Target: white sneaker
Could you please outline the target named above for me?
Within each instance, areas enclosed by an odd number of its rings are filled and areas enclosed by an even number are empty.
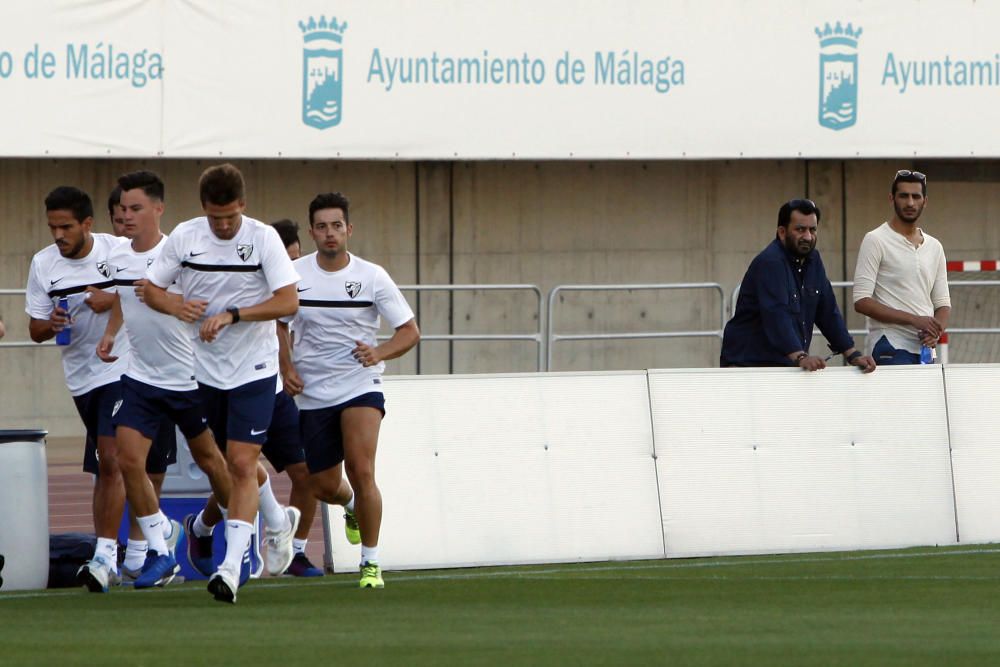
[[[269,525],[265,529],[266,563],[269,574],[277,576],[285,572],[291,563],[294,555],[293,550],[293,539],[298,527],[301,516],[300,510],[292,506],[285,507],[288,523],[284,530],[272,530]]]
[[[239,585],[239,572],[233,572],[221,565],[209,580],[207,590],[213,594],[215,600],[235,604]]]
[[[176,548],[178,543],[184,534],[183,526],[177,521],[170,518],[169,523],[171,530],[170,535],[165,537],[165,539],[170,555],[176,557]]]
[[[117,585],[120,581],[118,574],[113,570],[110,562],[103,555],[96,555],[77,571],[77,581],[79,585],[86,586],[90,592],[99,593],[107,593],[109,585]]]

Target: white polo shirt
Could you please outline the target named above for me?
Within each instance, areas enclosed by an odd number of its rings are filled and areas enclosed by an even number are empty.
[[[206,300],[208,304],[205,316],[210,317],[232,307],[245,308],[267,301],[277,289],[298,282],[299,278],[276,231],[268,225],[244,215],[236,236],[230,240],[219,239],[212,231],[207,218],[203,216],[179,224],[168,238],[159,256],[148,270],[147,277],[156,285],[165,288],[177,281],[185,300]],[[209,344],[195,338],[195,373],[197,381],[225,391],[278,373],[278,348],[274,321],[240,322],[223,328],[215,340]]]
[[[351,354],[359,340],[373,347],[378,344],[377,337],[381,316],[395,329],[414,318],[413,311],[387,272],[380,266],[349,253],[349,264],[339,271],[329,272],[319,268],[316,252],[295,260],[295,268],[302,277],[297,287],[299,298],[299,311],[291,321],[297,336],[293,351],[295,367],[304,384],[304,391],[295,398],[300,409],[316,409],[334,406],[366,393],[382,390],[381,377],[385,364],[381,363],[366,368]]]
[[[951,305],[947,276],[946,260],[942,245],[939,241],[922,230],[923,242],[918,247],[885,223],[865,235],[859,251],[854,279],[853,299],[855,303],[864,298],[869,297],[886,306],[920,316],[933,316],[937,308]],[[884,335],[893,347],[919,354],[921,345],[918,331],[912,327],[882,322],[866,317],[868,332],[865,345],[867,354],[871,354],[876,343]]]
[[[140,301],[135,293],[134,282],[146,277],[147,270],[159,255],[166,243],[167,237],[163,235],[155,247],[143,253],[135,252],[130,241],[114,249],[109,257],[123,313],[125,326],[131,346],[131,357],[126,374],[135,380],[164,389],[182,391],[197,389],[194,374],[194,355],[193,340],[197,335],[197,329],[192,325],[153,309]],[[177,292],[176,286],[172,285],[169,291]]]
[[[129,343],[124,330],[118,332],[113,349],[119,360],[105,364],[96,354],[96,348],[104,333],[111,310],[98,314],[85,305],[86,289],[92,286],[107,291],[114,290],[114,275],[108,258],[114,249],[128,240],[107,234],[92,233],[93,246],[87,257],[72,259],[63,257],[54,243],[35,254],[31,262],[26,292],[26,313],[33,319],[48,320],[60,297],[67,298],[72,321],[70,345],[60,347],[66,383],[71,395],[78,396],[120,379],[129,363]]]

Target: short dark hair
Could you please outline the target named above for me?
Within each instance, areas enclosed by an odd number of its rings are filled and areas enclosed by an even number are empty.
[[[221,206],[237,201],[241,202],[245,201],[245,186],[243,177],[239,169],[229,163],[208,167],[202,174],[199,181],[200,198],[202,205],[208,203]]]
[[[113,219],[115,211],[115,208],[120,205],[120,201],[122,192],[122,188],[120,185],[116,185],[110,193],[107,204],[109,216]]]
[[[815,214],[818,224],[821,218],[821,213],[819,208],[811,199],[791,199],[780,207],[778,214],[777,226],[787,228],[789,225],[792,211],[797,211],[807,216]]]
[[[331,193],[319,194],[310,202],[309,209],[309,218],[310,228],[314,223],[313,215],[316,211],[329,208],[341,209],[343,211],[345,222],[349,222],[349,201],[346,196],[339,192]]]
[[[926,175],[918,171],[913,171],[904,169],[896,171],[891,188],[891,195],[894,196],[897,192],[897,186],[899,182],[914,183],[920,183],[922,187],[922,196],[926,197],[927,191],[927,179]]]
[[[122,192],[134,189],[142,189],[145,194],[151,199],[162,201],[164,200],[165,188],[163,181],[153,172],[145,170],[141,170],[122,175],[118,179],[118,185],[120,189],[119,197]]]
[[[288,219],[281,219],[270,224],[278,233],[284,246],[286,249],[295,243],[300,243],[298,232],[299,228],[298,224],[292,220]]]
[[[67,210],[71,211],[75,220],[82,222],[88,218],[92,218],[94,214],[92,201],[88,194],[73,186],[59,186],[50,192],[45,199],[46,211]]]

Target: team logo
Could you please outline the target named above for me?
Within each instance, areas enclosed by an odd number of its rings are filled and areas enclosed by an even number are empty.
[[[97,271],[106,278],[109,278],[111,274],[111,268],[107,261],[98,261],[96,264]]]
[[[116,416],[121,407],[123,403],[123,399],[118,399],[114,404],[112,413],[112,417]]]
[[[237,253],[241,260],[246,263],[253,253],[253,244],[239,244],[237,247]]]
[[[355,298],[361,291],[361,282],[355,281],[345,281],[345,289],[348,294],[351,298]]]
[[[862,32],[862,28],[854,28],[849,22],[845,29],[838,20],[833,29],[828,22],[822,30],[817,27],[815,31],[819,39],[820,47],[819,74],[820,79],[819,94],[819,125],[834,130],[841,130],[855,125],[857,117],[858,95],[858,65],[857,44]]]
[[[154,261],[154,259],[152,258],[148,258],[146,261],[146,265],[147,269],[151,266]]]
[[[300,20],[298,24],[303,34],[303,64],[302,119],[306,125],[320,129],[324,129],[338,125],[342,118],[342,89],[343,55],[341,44],[348,23],[338,23],[336,17],[331,17],[329,23],[322,15],[318,22],[311,16],[307,24]]]

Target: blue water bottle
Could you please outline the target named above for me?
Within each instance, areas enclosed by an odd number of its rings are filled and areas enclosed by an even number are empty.
[[[920,364],[934,364],[934,356],[932,348],[922,344],[920,352]]]
[[[72,335],[71,331],[71,327],[68,323],[65,327],[56,334],[56,345],[65,346],[70,344]],[[68,313],[69,309],[68,299],[65,297],[61,297],[58,302],[58,307]]]

